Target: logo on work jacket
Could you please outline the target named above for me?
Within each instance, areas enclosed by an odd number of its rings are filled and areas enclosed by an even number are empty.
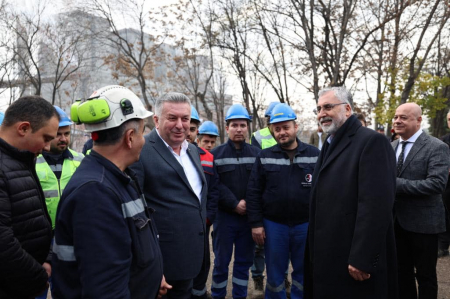
[[[305,177],[306,182],[311,183],[312,181],[312,174],[307,174]]]

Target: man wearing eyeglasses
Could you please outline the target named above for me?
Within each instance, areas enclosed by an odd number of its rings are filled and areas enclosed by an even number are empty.
[[[343,87],[332,87],[322,90],[319,94],[318,106],[316,110],[317,118],[325,133],[329,135],[321,151],[313,174],[310,207],[310,223],[305,268],[305,298],[365,299],[396,298],[397,288],[396,256],[392,214],[395,192],[395,156],[386,138],[372,130],[363,127],[358,119],[352,113],[352,95]]]

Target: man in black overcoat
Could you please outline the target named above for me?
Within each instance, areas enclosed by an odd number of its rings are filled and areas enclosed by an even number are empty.
[[[325,142],[316,165],[313,177],[312,195],[310,206],[310,223],[305,268],[305,298],[380,299],[397,298],[397,280],[396,257],[392,211],[395,195],[395,155],[388,141],[383,135],[362,126],[356,117],[352,115],[352,96],[344,87],[333,87],[320,91],[317,110],[317,118],[325,132],[330,136]]]

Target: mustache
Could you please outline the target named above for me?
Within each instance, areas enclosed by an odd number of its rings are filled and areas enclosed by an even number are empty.
[[[332,121],[332,118],[330,117],[322,117],[320,120],[320,122],[327,121]]]

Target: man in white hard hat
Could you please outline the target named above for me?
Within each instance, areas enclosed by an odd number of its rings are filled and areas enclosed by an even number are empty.
[[[85,157],[65,189],[57,211],[53,252],[53,264],[54,298],[156,298],[158,294],[163,295],[169,287],[163,279],[162,258],[152,215],[153,210],[147,206],[141,190],[133,172],[127,167],[137,161],[144,143],[144,119],[153,114],[145,109],[140,99],[128,89],[120,86],[107,86],[94,92],[89,99],[73,104],[71,112],[72,121],[85,124],[86,132],[91,132],[95,144],[89,156]]]

